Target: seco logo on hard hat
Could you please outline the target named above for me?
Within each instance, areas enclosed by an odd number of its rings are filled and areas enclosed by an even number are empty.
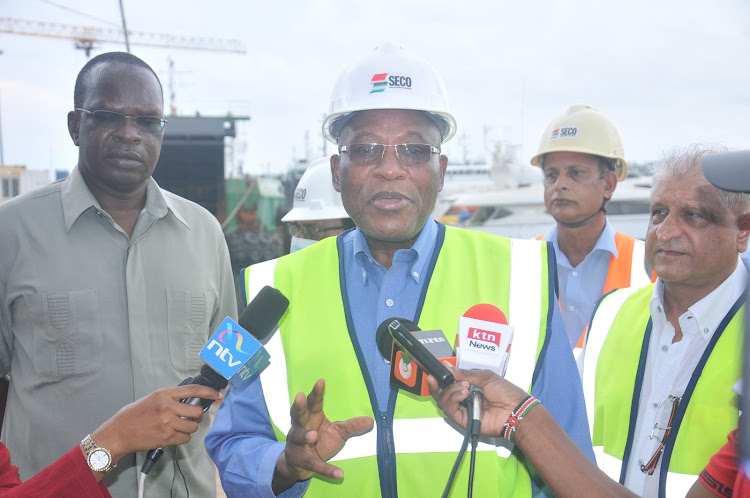
[[[411,90],[412,79],[408,76],[400,76],[396,75],[388,76],[389,73],[381,73],[374,75],[371,81],[373,87],[370,91],[370,93],[376,93],[385,91],[386,88]]]

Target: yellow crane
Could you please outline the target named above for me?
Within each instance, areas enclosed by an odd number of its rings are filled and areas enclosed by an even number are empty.
[[[59,23],[2,17],[0,21],[0,33],[68,39],[74,40],[76,48],[84,50],[88,58],[96,43],[108,43],[125,44],[126,40],[122,29],[116,28],[71,25]],[[132,30],[127,30],[127,37],[130,44],[135,45],[157,47],[245,54],[246,50],[242,41],[235,39],[226,39],[198,36],[191,36],[148,32]]]

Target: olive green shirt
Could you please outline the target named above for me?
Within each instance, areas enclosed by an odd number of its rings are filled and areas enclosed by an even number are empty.
[[[76,167],[68,178],[0,204],[0,374],[12,374],[1,438],[10,450],[13,465],[19,466],[22,480],[28,479],[67,452],[123,406],[159,388],[177,385],[187,377],[197,375],[202,364],[198,354],[208,337],[226,316],[237,317],[236,301],[228,251],[220,225],[210,213],[198,205],[159,188],[155,181],[149,178],[146,203],[130,238],[100,207]],[[189,444],[177,448],[177,459],[193,497],[215,496],[215,470],[204,448],[203,437],[209,425],[206,419]],[[145,453],[136,454],[126,457],[104,478],[113,496],[136,496],[138,475]],[[168,449],[146,479],[146,496],[168,496],[173,475],[173,449]],[[183,479],[177,471],[174,496],[185,496]]]

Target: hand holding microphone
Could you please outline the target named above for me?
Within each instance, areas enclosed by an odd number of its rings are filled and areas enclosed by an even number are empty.
[[[481,422],[481,435],[496,437],[502,436],[504,426],[512,411],[527,397],[527,393],[521,389],[497,374],[489,370],[467,370],[455,368],[445,361],[446,366],[457,381],[443,389],[433,377],[428,376],[427,380],[431,393],[436,400],[438,405],[450,419],[465,428],[468,421],[467,408],[461,404],[469,396],[470,384],[481,388],[483,392]]]
[[[203,409],[199,406],[195,406],[179,402],[183,399],[194,397],[213,401],[221,399],[223,395],[215,389],[200,385],[187,385],[160,389],[120,409],[117,413],[104,423],[92,434],[92,439],[99,445],[110,450],[113,462],[126,455],[138,451],[145,451],[158,446],[170,446],[188,443],[203,417]]]
[[[270,357],[260,341],[267,341],[277,328],[279,321],[287,309],[289,301],[280,291],[265,285],[240,315],[238,324],[228,316],[211,337],[200,353],[201,358],[207,363],[202,366],[200,375],[194,378],[190,377],[182,382],[180,386],[197,384],[219,390],[224,389],[230,381],[238,388],[267,365]],[[162,446],[149,450],[141,470],[142,474],[148,474],[163,453]],[[180,402],[189,405],[197,405],[204,412],[211,406],[216,398],[186,397]]]

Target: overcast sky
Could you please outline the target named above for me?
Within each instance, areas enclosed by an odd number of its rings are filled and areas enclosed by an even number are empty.
[[[132,52],[150,63],[168,89],[168,57],[174,59],[177,114],[223,115],[229,111],[252,119],[239,127],[237,158],[248,173],[284,172],[299,158],[323,156],[320,127],[336,77],[346,65],[385,41],[392,41],[428,59],[444,76],[452,111],[458,122],[458,135],[443,148],[453,162],[483,155],[486,126],[490,143],[501,139],[521,146],[521,162],[528,163],[548,122],[574,103],[594,105],[614,120],[623,136],[628,161],[656,160],[664,149],[699,141],[717,141],[733,148],[750,148],[750,1],[644,0],[599,1],[569,0],[363,1],[355,0],[271,1],[217,0],[124,0],[127,25],[132,30],[242,40],[248,52],[244,55],[175,50],[132,46]],[[74,80],[87,58],[70,40],[0,34],[0,99],[4,162],[40,169],[71,169],[78,156],[66,130],[66,113],[71,110]],[[0,16],[81,25],[109,26],[121,23],[118,0],[0,0]],[[93,54],[124,49],[116,44],[103,44]],[[83,12],[87,17],[60,6]]]

